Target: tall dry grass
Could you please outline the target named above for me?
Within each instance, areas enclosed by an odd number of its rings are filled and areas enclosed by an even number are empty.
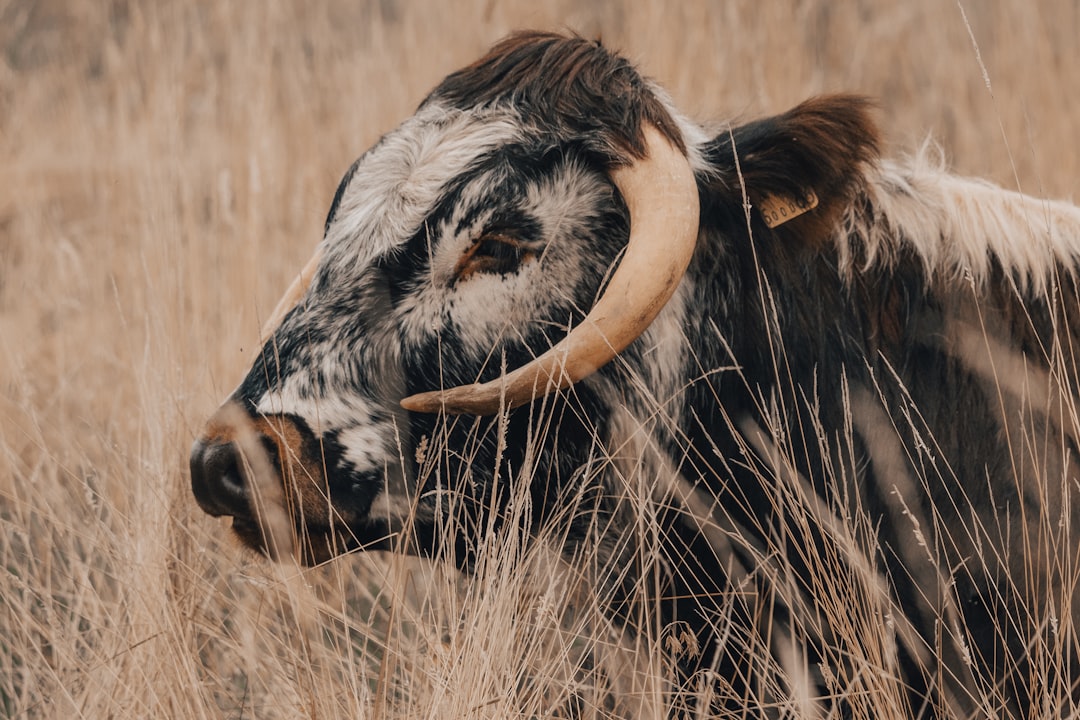
[[[0,11],[0,717],[478,717],[652,714],[664,703],[662,663],[647,642],[635,654],[613,649],[610,672],[592,650],[619,642],[571,586],[535,587],[520,567],[550,562],[543,546],[492,545],[475,579],[399,557],[349,557],[313,571],[270,565],[237,549],[222,524],[202,515],[191,501],[186,474],[187,449],[198,426],[248,367],[262,318],[315,244],[335,184],[352,159],[406,115],[437,80],[515,27],[572,28],[622,49],[670,89],[682,109],[697,117],[727,118],[780,110],[812,93],[851,89],[880,98],[886,132],[900,152],[936,136],[958,169],[1045,196],[1075,196],[1080,161],[1075,130],[1080,111],[1080,8],[1067,0],[897,3],[805,1],[658,2],[422,3],[402,0],[250,3],[3,0]],[[874,614],[852,613],[853,633],[873,633]],[[618,684],[627,662],[636,668],[628,686]],[[634,700],[612,705],[607,686]],[[885,718],[896,709],[882,705],[866,713]]]

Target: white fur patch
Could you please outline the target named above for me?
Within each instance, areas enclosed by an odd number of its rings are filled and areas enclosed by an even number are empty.
[[[304,418],[312,432],[318,436],[338,428],[348,427],[360,422],[368,422],[376,413],[371,401],[357,395],[338,390],[325,397],[314,397],[300,389],[307,377],[300,377],[301,373],[295,373],[286,378],[282,389],[265,393],[260,400],[255,411],[263,415],[293,414]]]
[[[1034,293],[1044,293],[1057,263],[1071,269],[1080,259],[1080,208],[1066,202],[1036,199],[980,180],[959,177],[946,172],[939,157],[925,147],[916,157],[905,163],[884,162],[880,174],[871,177],[870,193],[876,208],[871,219],[852,213],[838,235],[843,273],[854,273],[853,253],[847,241],[853,231],[862,234],[867,240],[867,266],[880,262],[892,264],[902,243],[909,243],[921,258],[928,274],[948,279],[971,278],[978,283],[987,279],[994,258],[1022,289]]]
[[[589,263],[580,255],[588,249],[581,237],[595,209],[604,207],[610,187],[586,169],[576,164],[567,164],[554,177],[544,178],[527,189],[525,197],[517,206],[520,211],[540,222],[543,246],[536,249],[542,253],[538,260],[524,262],[515,273],[479,273],[459,282],[454,281],[453,270],[461,256],[483,230],[487,215],[478,216],[473,224],[451,236],[458,223],[453,218],[437,230],[445,234],[432,239],[432,280],[401,301],[396,309],[406,345],[419,345],[451,324],[474,362],[482,361],[501,340],[518,332],[545,314],[544,309],[553,302],[565,302],[565,295],[572,292]],[[463,193],[462,206],[483,202],[480,198],[499,191],[485,174]]]
[[[342,263],[355,268],[365,268],[376,258],[398,247],[417,232],[421,223],[442,195],[448,182],[496,147],[521,134],[520,124],[506,113],[463,112],[434,103],[422,108],[363,156],[342,195],[334,218],[327,231],[324,243],[331,262]]]
[[[687,313],[686,308],[687,298],[693,294],[690,280],[684,277],[671,298],[640,338],[644,368],[647,373],[647,389],[659,406],[672,400],[687,384],[689,359],[691,351],[684,324]],[[671,414],[676,414],[676,408],[682,408],[680,404],[666,410]]]
[[[349,427],[340,431],[337,438],[343,449],[343,457],[358,472],[384,471],[389,458],[396,466],[397,460],[395,453],[393,426],[392,422],[372,423],[368,422]]]

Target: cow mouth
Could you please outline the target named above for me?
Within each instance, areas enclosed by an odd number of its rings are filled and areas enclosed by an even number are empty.
[[[269,549],[270,539],[255,520],[247,517],[233,516],[231,526],[234,536],[246,547],[268,557],[273,557],[274,553]]]
[[[358,550],[360,546],[349,534],[332,528],[304,525],[298,528],[294,528],[288,545],[291,550],[287,553],[301,565],[311,567],[323,564],[347,552]],[[256,519],[243,517],[233,517],[231,529],[235,537],[246,547],[272,560],[280,561],[286,556],[278,546],[279,538],[268,534]]]
[[[279,561],[290,555],[299,564],[308,567],[321,565],[341,556],[353,552],[364,552],[394,549],[395,534],[391,533],[380,523],[374,522],[365,523],[363,531],[356,531],[340,525],[329,526],[315,523],[297,522],[290,529],[290,538],[282,545],[279,531],[270,534],[257,517],[232,516],[231,531],[241,544],[267,558]]]
[[[277,545],[279,539],[266,533],[260,523],[252,518],[234,517],[232,521],[232,530],[234,535],[245,546],[270,559],[277,560],[283,559],[283,555]],[[333,536],[328,530],[308,528],[304,534],[294,533],[289,544],[291,546],[289,554],[301,564],[307,566],[314,566],[331,558],[324,549],[331,544],[326,541]],[[306,542],[301,539],[306,538]]]

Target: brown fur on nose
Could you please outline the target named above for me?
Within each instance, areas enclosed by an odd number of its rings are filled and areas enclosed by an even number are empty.
[[[331,524],[330,502],[322,451],[319,441],[302,422],[290,416],[280,415],[259,416],[253,420],[254,430],[273,443],[276,450],[276,465],[282,484],[284,500],[287,506],[293,510],[293,515],[307,523],[327,526]]]

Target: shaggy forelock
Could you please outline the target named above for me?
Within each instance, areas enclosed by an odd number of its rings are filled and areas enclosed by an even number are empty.
[[[465,112],[432,103],[426,105],[362,157],[342,191],[324,238],[327,266],[344,273],[367,267],[375,258],[394,251],[419,231],[422,222],[445,191],[447,184],[496,147],[518,136],[522,124],[506,111],[486,111]]]

